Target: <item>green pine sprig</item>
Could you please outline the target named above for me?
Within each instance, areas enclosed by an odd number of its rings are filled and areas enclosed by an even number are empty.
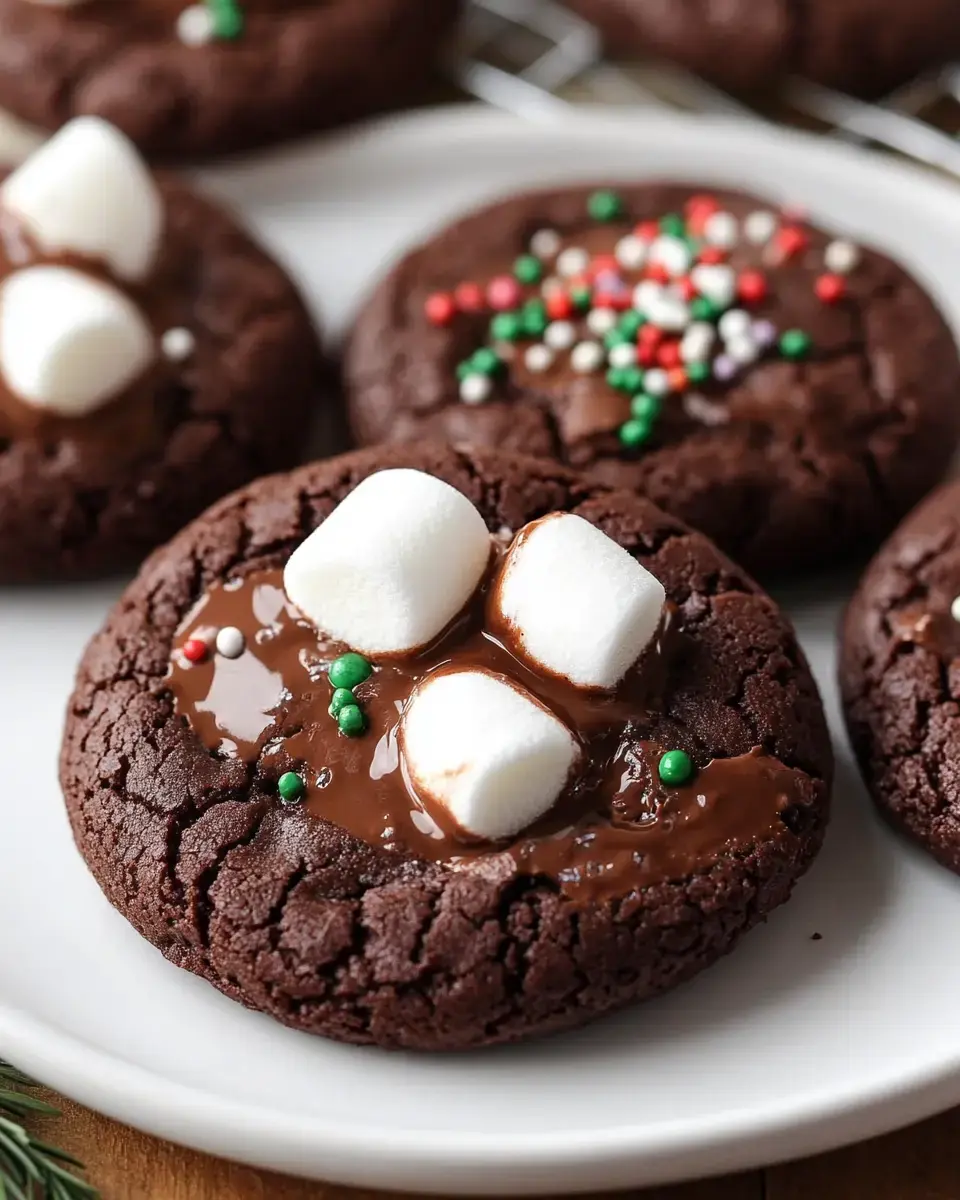
[[[83,1164],[69,1154],[35,1138],[24,1127],[21,1121],[31,1116],[59,1116],[59,1110],[29,1093],[37,1085],[14,1068],[0,1059],[0,1200],[95,1200],[100,1195],[93,1186],[75,1174],[70,1168],[83,1169]]]

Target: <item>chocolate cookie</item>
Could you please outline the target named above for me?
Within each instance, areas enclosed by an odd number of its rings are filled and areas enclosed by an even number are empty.
[[[439,437],[555,457],[601,482],[643,491],[659,505],[708,534],[753,572],[762,574],[807,569],[871,548],[944,472],[960,433],[960,367],[952,336],[929,298],[901,268],[879,254],[839,240],[756,198],[730,193],[697,194],[680,185],[646,185],[527,193],[463,218],[408,255],[378,288],[357,322],[345,363],[351,421],[360,444]]]
[[[820,845],[827,817],[832,754],[817,690],[789,625],[770,599],[705,539],[641,498],[590,483],[556,464],[495,452],[400,446],[356,453],[257,482],[214,507],[149,560],[84,655],[67,719],[60,774],[77,845],[108,898],[169,960],[206,978],[229,996],[296,1028],[352,1042],[436,1050],[485,1045],[573,1027],[626,1003],[667,990],[711,964],[788,895]],[[371,473],[400,467],[428,473],[468,497],[492,533],[495,562],[513,533],[546,514],[574,512],[602,531],[661,581],[667,597],[659,632],[615,693],[571,689],[558,674],[535,671],[481,631],[487,583],[432,645],[406,658],[343,656],[291,604],[283,565]],[[414,799],[412,771],[398,770],[397,711],[403,709],[402,753],[411,765],[410,693],[464,665],[530,699],[540,716],[573,730],[581,760],[559,801],[529,828],[494,843],[470,836]],[[343,619],[382,620],[358,601]],[[396,553],[421,555],[422,540]]]
[[[152,181],[119,135],[99,122],[69,126],[0,187],[4,235],[0,267],[0,582],[98,575],[131,566],[214,500],[253,477],[295,462],[328,384],[309,316],[289,278],[225,213],[172,179]],[[87,208],[88,189],[108,186],[119,210],[101,222],[99,204]]]
[[[0,105],[26,120],[53,130],[78,114],[103,116],[127,133],[150,157],[202,156],[240,150],[325,128],[406,103],[422,94],[442,39],[456,18],[457,0],[335,0],[205,0],[74,0],[65,7],[36,0],[0,0]]]
[[[719,6],[707,0],[570,0],[570,7],[597,25],[613,53],[663,56],[732,91],[741,93],[772,87],[794,73],[846,91],[869,96],[882,95],[926,70],[949,63],[960,51],[960,18],[953,0],[922,0],[908,5],[896,0],[740,0]]]
[[[910,514],[872,561],[846,611],[843,626],[839,673],[848,731],[869,791],[883,814],[952,871],[960,872],[960,719],[957,705],[960,640],[960,483],[951,481]]]

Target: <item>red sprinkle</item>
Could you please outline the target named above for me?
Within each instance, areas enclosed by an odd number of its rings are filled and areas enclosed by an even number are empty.
[[[654,324],[645,324],[639,328],[637,336],[639,345],[656,347],[663,339],[664,335],[662,330]]]
[[[620,275],[620,265],[614,255],[596,255],[591,260],[588,270],[589,275],[592,279],[605,273],[610,273],[614,275]]]
[[[466,313],[480,312],[484,306],[484,295],[482,287],[478,283],[466,281],[460,284],[455,288],[454,299],[458,309]]]
[[[615,292],[598,291],[593,294],[593,307],[611,309],[617,311],[625,311],[631,307],[632,300],[629,291],[623,290]]]
[[[668,341],[661,344],[657,351],[657,361],[659,365],[665,368],[675,368],[680,366],[681,362],[680,351],[680,347],[678,341]]]
[[[659,224],[655,221],[643,221],[635,225],[634,234],[643,240],[649,242],[656,240],[660,234]]]
[[[808,237],[802,230],[794,226],[783,226],[775,236],[776,245],[783,259],[788,259],[797,255],[807,248],[808,242]]]
[[[759,303],[767,296],[767,283],[763,274],[759,271],[749,270],[742,273],[738,280],[738,295],[741,301],[747,304]]]
[[[660,263],[654,263],[646,268],[645,277],[653,281],[664,285],[670,282],[671,277],[666,267]]]
[[[837,303],[846,293],[846,284],[843,277],[835,274],[825,274],[818,277],[815,282],[815,293],[820,300],[827,304]]]
[[[554,291],[547,295],[545,301],[546,313],[551,320],[564,320],[570,317],[573,311],[573,303],[569,295],[562,291]]]
[[[209,651],[208,643],[200,639],[193,638],[186,641],[182,648],[183,655],[191,664],[197,664],[204,661],[208,657]]]
[[[713,196],[707,195],[697,195],[690,198],[685,205],[685,212],[689,229],[695,235],[701,234],[709,217],[719,210],[719,204]]]
[[[651,344],[644,345],[642,344],[638,347],[637,358],[638,362],[641,366],[650,367],[654,366],[657,361],[657,349],[655,345]]]
[[[685,369],[681,367],[677,367],[668,371],[668,380],[671,391],[677,392],[681,392],[685,391],[688,385],[688,377]]]
[[[716,265],[724,263],[728,256],[728,252],[721,247],[707,246],[701,249],[698,256],[698,262],[708,265]]]
[[[436,326],[446,326],[453,318],[457,309],[453,297],[446,293],[434,293],[426,299],[424,307],[425,314],[430,323]]]
[[[497,311],[508,311],[516,308],[521,299],[521,288],[517,281],[510,276],[495,277],[487,286],[487,300],[491,308]]]
[[[676,281],[676,286],[682,298],[688,302],[695,298],[697,292],[692,280],[688,277],[683,277]]]

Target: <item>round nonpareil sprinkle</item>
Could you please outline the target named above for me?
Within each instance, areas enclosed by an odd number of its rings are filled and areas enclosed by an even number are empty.
[[[277,786],[281,801],[285,804],[295,804],[303,798],[306,788],[303,778],[298,773],[290,771],[280,775]]]
[[[174,327],[165,331],[161,338],[161,350],[165,358],[172,362],[184,361],[193,353],[196,345],[195,338],[191,331],[183,327]]]
[[[548,325],[544,333],[544,340],[547,346],[555,350],[567,350],[576,342],[576,328],[571,322],[563,320],[553,322]]]
[[[679,750],[669,750],[661,756],[658,766],[659,777],[663,783],[669,786],[679,786],[688,782],[693,776],[695,772],[695,766],[692,759],[686,752]]]
[[[526,351],[524,357],[524,366],[533,373],[541,373],[549,369],[555,360],[555,356],[552,350],[545,344],[540,343],[530,346]]]
[[[340,656],[331,663],[328,674],[329,681],[334,688],[346,688],[352,690],[371,676],[373,669],[371,664],[363,655],[353,652],[347,652]]]
[[[607,188],[593,193],[588,200],[588,213],[593,220],[600,222],[611,222],[623,216],[624,210],[623,201],[617,193]]]
[[[956,621],[960,622],[960,596],[958,596],[952,602],[950,610],[952,618]]]
[[[578,247],[568,247],[558,254],[555,265],[557,272],[561,277],[570,278],[581,276],[587,269],[590,260],[587,251]]]
[[[554,258],[562,247],[562,238],[556,230],[545,228],[535,232],[530,241],[529,247],[532,254],[543,260]]]
[[[747,241],[755,245],[763,245],[771,239],[777,230],[778,220],[773,212],[758,210],[748,215],[743,222],[743,233]]]
[[[215,642],[217,653],[228,659],[237,659],[243,654],[246,647],[246,640],[240,629],[232,626],[225,626],[218,631]]]
[[[835,240],[828,244],[824,253],[824,264],[829,272],[843,275],[852,272],[860,263],[860,249],[854,244],[845,240]]]
[[[182,648],[182,655],[192,664],[197,664],[206,660],[209,654],[209,647],[207,642],[201,639],[195,638],[191,638],[186,641]]]
[[[459,390],[460,399],[465,403],[470,405],[482,403],[491,397],[493,385],[489,376],[482,374],[471,374],[461,380]]]
[[[588,341],[584,341],[576,345],[573,349],[570,356],[570,365],[575,372],[585,374],[594,372],[602,368],[605,358],[604,348],[599,343]]]

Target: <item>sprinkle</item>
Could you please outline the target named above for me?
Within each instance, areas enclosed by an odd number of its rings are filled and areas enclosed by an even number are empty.
[[[216,651],[223,657],[229,659],[237,659],[243,654],[246,647],[245,638],[241,630],[233,626],[225,626],[218,631],[215,641]]]
[[[718,246],[724,249],[729,249],[736,245],[738,238],[738,226],[735,217],[729,212],[720,211],[712,214],[705,223],[703,229],[703,236],[710,245]]]
[[[523,331],[523,323],[520,313],[511,311],[498,313],[490,323],[490,333],[493,340],[511,342],[519,339]]]
[[[530,338],[538,338],[542,336],[549,322],[545,305],[542,300],[535,298],[528,301],[524,306],[521,316],[521,322],[524,335]]]
[[[244,25],[242,12],[236,0],[206,0],[208,7],[212,10],[216,37],[223,40],[234,40],[242,34]]]
[[[675,213],[668,213],[659,219],[659,229],[662,234],[677,238],[684,236],[686,229],[686,224],[683,217],[679,214]]]
[[[208,656],[209,650],[208,644],[204,640],[196,638],[191,638],[186,641],[182,648],[182,655],[192,664],[197,664],[205,661]]]
[[[553,258],[558,254],[562,244],[561,236],[556,230],[544,228],[534,233],[530,241],[530,252],[542,260]]]
[[[547,316],[553,321],[567,319],[573,312],[573,304],[569,295],[565,292],[555,292],[548,295],[545,302]]]
[[[514,275],[521,284],[532,285],[540,282],[543,276],[543,267],[539,259],[532,255],[523,255],[517,259],[514,265]]]
[[[489,376],[481,374],[472,374],[467,376],[460,382],[459,395],[462,402],[471,405],[483,403],[492,395],[492,383]]]
[[[690,303],[691,317],[696,321],[708,321],[715,320],[725,308],[706,296],[699,296]]]
[[[365,731],[367,724],[366,719],[360,707],[354,703],[341,708],[336,718],[340,730],[345,736],[354,737],[361,735]]]
[[[766,298],[768,289],[765,277],[761,272],[752,270],[742,272],[737,283],[737,293],[740,300],[747,304],[757,304]]]
[[[482,310],[485,302],[483,289],[476,282],[466,281],[459,284],[454,291],[454,300],[458,309],[465,313],[474,313]]]
[[[741,366],[750,364],[756,361],[760,354],[760,350],[748,330],[728,338],[725,342],[725,353],[735,363]]]
[[[624,312],[620,317],[618,323],[618,328],[627,338],[632,339],[636,338],[639,330],[644,323],[643,315],[631,309]]]
[[[329,669],[328,678],[333,688],[342,688],[353,689],[372,675],[372,666],[364,656],[354,652],[347,652],[333,661]]]
[[[827,245],[824,255],[824,262],[829,272],[837,274],[848,274],[856,268],[860,261],[861,256],[859,248],[854,244],[845,240],[835,240]]]
[[[633,418],[650,423],[658,418],[662,410],[662,402],[660,398],[644,393],[639,393],[632,398],[631,405],[631,414]]]
[[[734,360],[728,354],[721,354],[715,358],[712,365],[713,373],[716,379],[722,382],[726,382],[732,379],[737,373],[737,366]]]
[[[677,366],[668,371],[668,380],[670,391],[675,393],[685,391],[688,384],[688,378],[687,373],[683,367]]]
[[[686,364],[686,369],[688,381],[694,383],[703,383],[711,377],[711,368],[707,361],[694,361]]]
[[[651,245],[649,252],[649,263],[663,266],[671,277],[675,277],[685,274],[690,268],[692,259],[689,248],[686,243],[677,237],[661,236]]]
[[[643,445],[649,438],[652,432],[652,426],[650,422],[639,419],[630,419],[621,426],[618,433],[619,440],[625,449],[636,449]]]
[[[161,338],[161,349],[164,357],[171,361],[182,361],[188,358],[194,351],[196,342],[193,333],[184,327],[174,327],[165,331]]]
[[[592,295],[590,288],[583,284],[572,286],[570,293],[571,299],[575,308],[582,311],[590,308]]]
[[[751,329],[751,333],[754,340],[760,347],[765,348],[769,347],[776,341],[777,333],[775,325],[768,320],[758,320],[753,323]]]
[[[489,347],[481,347],[474,354],[469,362],[469,366],[465,374],[473,374],[492,375],[498,373],[503,365],[503,361],[496,351]]]
[[[646,372],[644,379],[644,388],[648,395],[656,397],[661,397],[666,395],[670,389],[669,379],[666,371],[658,368]]]
[[[952,602],[950,610],[951,616],[955,621],[960,622],[960,596],[958,596]]]
[[[576,327],[567,320],[555,321],[548,325],[544,333],[544,341],[552,350],[566,350],[573,346],[576,340]]]
[[[707,265],[717,265],[725,263],[728,257],[728,252],[721,247],[713,246],[705,246],[699,252],[698,257],[698,262]]]
[[[517,307],[521,299],[521,292],[520,287],[516,280],[510,276],[500,276],[493,279],[487,286],[487,301],[491,308],[497,311],[508,311]]]
[[[784,357],[791,359],[798,359],[804,357],[809,351],[811,347],[811,338],[806,332],[796,329],[785,331],[779,338],[779,348]]]
[[[723,309],[727,308],[733,301],[736,293],[737,283],[736,274],[730,266],[720,264],[716,265],[698,264],[691,270],[690,277],[700,296]]]
[[[633,396],[643,387],[644,373],[636,364],[620,368],[614,368],[619,374],[619,388],[627,394]]]
[[[527,369],[534,373],[541,373],[549,369],[555,360],[554,352],[546,345],[539,343],[527,348],[524,357],[524,363]]]
[[[815,294],[824,304],[834,304],[844,297],[846,290],[846,285],[844,277],[838,274],[824,274],[817,278],[814,285]]]
[[[693,776],[695,769],[693,761],[686,752],[679,750],[670,750],[661,756],[658,766],[658,771],[661,781],[668,786],[679,786],[689,781]]]
[[[682,360],[680,350],[680,343],[677,341],[668,341],[663,343],[658,347],[657,356],[657,361],[660,366],[666,368],[675,368],[681,365]]]
[[[718,330],[721,336],[725,341],[748,334],[752,325],[751,319],[748,313],[741,309],[730,309],[720,317],[718,324]]]
[[[603,347],[598,342],[584,341],[574,347],[570,356],[570,365],[575,372],[583,374],[591,373],[600,369],[604,362],[605,354]]]
[[[281,801],[285,804],[293,804],[298,802],[303,796],[306,790],[304,781],[300,775],[294,772],[286,772],[280,776],[277,787]]]
[[[568,247],[559,254],[555,264],[557,272],[561,277],[572,278],[582,275],[588,268],[590,259],[587,251],[579,247]]]
[[[637,361],[637,350],[635,345],[628,343],[625,343],[614,346],[610,351],[608,356],[611,366],[621,368],[635,365]]]
[[[638,270],[642,268],[647,258],[648,247],[645,241],[633,234],[624,237],[616,244],[615,254],[618,264],[628,270]]]
[[[594,220],[600,222],[611,222],[622,216],[624,211],[623,203],[620,197],[615,191],[604,189],[594,193],[589,197],[587,205],[589,215]]]
[[[769,211],[756,211],[749,214],[744,220],[743,229],[744,235],[747,241],[755,245],[762,245],[768,242],[775,234],[778,223],[775,214]]]
[[[216,24],[214,14],[205,4],[194,4],[186,8],[179,14],[176,24],[176,32],[178,40],[185,45],[195,47],[206,45],[216,37]]]
[[[660,230],[660,225],[655,221],[649,220],[638,223],[635,227],[633,232],[636,236],[649,243],[653,241],[659,236]]]
[[[799,255],[808,247],[809,239],[803,230],[795,226],[785,226],[779,230],[775,238],[775,245],[782,261]]]
[[[617,327],[617,316],[614,310],[609,308],[593,308],[586,317],[586,323],[589,330],[598,337],[602,337]]]
[[[685,363],[703,361],[708,357],[714,343],[716,335],[713,325],[703,322],[695,322],[689,326],[685,332],[679,348],[680,358]]]
[[[352,691],[348,688],[338,687],[333,692],[328,710],[329,714],[335,719],[344,706],[357,703]]]

